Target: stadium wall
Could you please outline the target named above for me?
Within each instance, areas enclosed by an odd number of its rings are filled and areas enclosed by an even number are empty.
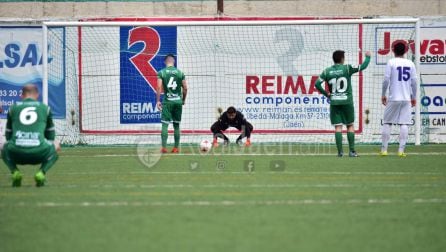
[[[52,19],[56,18],[71,19],[91,17],[124,17],[171,16],[211,16],[216,15],[216,0],[191,1],[187,0],[175,1],[168,0],[102,1],[75,1],[67,0],[63,1],[55,0],[51,1],[7,0],[0,0],[0,17],[16,19]],[[377,0],[373,1],[355,0],[293,0],[251,1],[225,0],[224,11],[226,15],[235,16],[384,16],[434,16],[446,14],[446,1],[442,0]]]

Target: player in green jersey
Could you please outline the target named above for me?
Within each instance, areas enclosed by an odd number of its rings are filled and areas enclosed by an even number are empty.
[[[179,153],[180,131],[180,125],[182,114],[182,107],[185,103],[187,94],[187,85],[184,73],[175,67],[175,58],[173,54],[168,54],[165,58],[165,63],[166,67],[158,72],[157,83],[157,106],[161,113],[162,132],[161,133],[162,145],[161,152],[166,154],[167,150],[166,148],[168,135],[168,126],[172,121],[174,129],[174,148],[172,149],[172,153]],[[161,95],[164,91],[164,95],[162,103],[160,99]]]
[[[43,186],[45,182],[45,174],[54,164],[58,158],[57,151],[60,150],[60,145],[55,141],[55,131],[51,112],[48,106],[38,101],[39,94],[36,86],[32,84],[24,86],[22,90],[22,100],[10,107],[7,117],[6,131],[5,135],[7,141],[3,147],[2,152],[2,158],[12,174],[13,186],[16,187],[21,186],[22,176],[16,164],[24,165],[25,164],[42,164],[39,170],[34,176],[37,187]]]
[[[354,119],[355,119],[352,87],[351,80],[351,76],[355,73],[366,69],[370,62],[371,52],[365,52],[366,57],[364,61],[361,65],[355,66],[344,64],[345,56],[345,52],[337,49],[333,54],[334,65],[325,69],[315,84],[316,88],[325,96],[330,99],[330,116],[331,124],[335,126],[335,139],[339,157],[343,157],[342,140],[342,125],[347,125],[347,137],[349,145],[349,157],[359,157],[354,146],[355,139],[354,128]],[[328,85],[328,92],[321,86],[325,81]]]

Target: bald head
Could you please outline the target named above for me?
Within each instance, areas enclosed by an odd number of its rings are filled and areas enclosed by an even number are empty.
[[[22,92],[22,99],[30,98],[36,100],[39,96],[39,92],[37,86],[34,84],[28,84],[24,86],[23,85]]]

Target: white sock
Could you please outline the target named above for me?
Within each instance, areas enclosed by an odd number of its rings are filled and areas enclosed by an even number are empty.
[[[406,144],[408,137],[408,126],[406,125],[401,125],[400,128],[399,145],[399,152],[404,152]]]
[[[382,127],[382,144],[381,151],[387,151],[388,145],[390,139],[391,125],[389,124],[384,124]]]

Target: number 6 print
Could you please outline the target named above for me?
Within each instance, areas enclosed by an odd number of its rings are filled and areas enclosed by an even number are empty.
[[[36,107],[26,107],[20,112],[19,117],[20,122],[24,125],[30,125],[36,122],[38,118],[38,116],[36,112]]]

